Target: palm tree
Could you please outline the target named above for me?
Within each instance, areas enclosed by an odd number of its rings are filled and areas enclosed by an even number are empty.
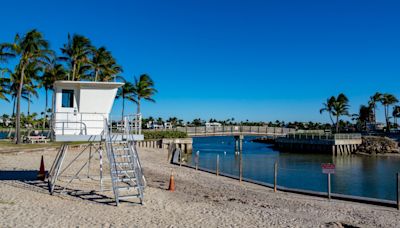
[[[22,93],[24,86],[24,80],[27,80],[26,70],[29,64],[35,64],[39,65],[44,63],[49,60],[49,55],[53,54],[49,49],[49,44],[43,37],[42,33],[34,29],[29,31],[22,37],[17,34],[12,44],[7,44],[7,46],[12,48],[12,50],[19,59],[18,67],[19,79],[19,83],[17,97],[17,101],[16,110],[17,114],[16,119],[16,143],[19,144],[20,142],[20,131],[21,109],[21,99]]]
[[[12,51],[12,47],[8,44],[0,44],[0,63],[2,63],[6,62],[11,58],[15,57],[15,55]]]
[[[16,103],[19,89],[20,81],[19,75],[21,75],[17,72],[15,72],[11,74],[10,78],[9,91],[8,91],[12,101],[13,101],[13,108],[12,115],[14,118],[15,114],[16,108]],[[31,82],[26,83],[25,81],[21,95],[21,99],[28,102],[29,100],[29,93],[27,89],[27,87]]]
[[[37,99],[38,95],[38,94],[36,90],[39,87],[33,83],[38,80],[39,80],[40,76],[39,75],[42,71],[43,68],[37,64],[32,62],[28,64],[25,71],[26,79],[24,85],[25,88],[22,89],[25,89],[27,91],[28,99],[28,117],[30,114],[30,105],[32,102],[32,95],[36,97]]]
[[[89,55],[92,54],[93,48],[89,39],[81,35],[75,34],[71,37],[68,33],[68,41],[66,45],[65,43],[62,49],[61,47],[61,52],[65,55],[59,58],[68,63],[70,69],[70,73],[72,77],[71,80],[73,81],[78,80],[83,77],[84,69],[88,69]]]
[[[178,125],[178,121],[179,121],[177,117],[171,117],[166,121],[168,122],[174,127]]]
[[[357,125],[360,126],[360,130],[366,129],[366,125],[368,121],[369,122],[371,110],[372,108],[369,104],[368,106],[364,105],[361,105],[359,109],[359,113],[357,114],[353,114],[353,120],[355,120],[357,121]]]
[[[8,102],[9,102],[8,97],[7,99],[6,94],[9,94],[10,83],[10,79],[9,78],[5,78],[4,75],[6,73],[10,73],[9,69],[5,68],[1,69],[0,70],[0,100],[4,100]]]
[[[51,63],[46,68],[43,75],[41,76],[40,81],[41,87],[42,85],[45,90],[45,114],[48,109],[48,91],[50,90],[54,90],[53,85],[55,81],[60,80],[66,79],[67,76],[66,71],[63,66],[63,65],[56,63],[55,59],[53,59]]]
[[[140,107],[141,103],[141,99],[144,99],[151,102],[155,102],[156,101],[152,98],[157,92],[157,91],[154,87],[154,83],[150,76],[146,74],[141,74],[138,80],[135,76],[134,91],[136,98],[137,110],[137,114],[141,113]]]
[[[342,93],[335,97],[333,96],[327,100],[327,103],[323,103],[324,107],[320,111],[320,113],[327,112],[330,114],[330,117],[333,123],[336,127],[336,133],[340,132],[339,131],[339,127],[340,117],[343,116],[347,116],[349,115],[348,110],[349,107],[348,102],[348,98]],[[333,120],[333,117],[336,117],[336,121],[334,124]]]
[[[332,118],[333,105],[336,100],[337,99],[333,96],[328,99],[327,99],[326,103],[323,103],[323,107],[324,108],[320,109],[320,114],[322,114],[324,112],[328,112],[330,119],[333,125],[334,125],[333,116]]]
[[[11,73],[11,71],[7,68],[1,68],[0,71],[0,99],[3,100],[9,101],[7,97],[4,95],[9,93],[9,87],[10,79],[8,78],[4,78],[4,74],[7,73]],[[0,63],[4,63],[8,61],[8,59],[15,57],[15,56],[11,51],[11,46],[6,44],[0,44]]]
[[[7,78],[0,78],[0,100],[4,100],[8,102],[9,102],[8,98],[4,95],[6,94],[9,94],[9,79]]]
[[[119,99],[121,98],[122,100],[122,111],[121,115],[123,119],[124,116],[125,104],[125,99],[136,103],[135,97],[134,96],[134,92],[135,92],[133,84],[129,82],[126,82],[123,86],[119,88],[116,98]]]
[[[38,98],[38,94],[36,90],[37,86],[33,84],[25,84],[25,89],[27,92],[28,98],[27,102],[28,101],[27,115],[30,115],[30,105],[32,102],[32,96],[35,96],[33,97]]]
[[[372,117],[370,121],[374,123],[376,123],[376,117],[377,103],[380,102],[381,102],[383,94],[378,92],[377,92],[372,96],[370,98],[369,105],[372,109],[372,113],[373,113]]]
[[[159,117],[159,119],[158,117],[156,121],[158,125],[163,125],[164,123],[164,119],[163,121],[162,117]]]
[[[382,98],[380,102],[381,102],[384,107],[385,114],[386,126],[386,132],[390,132],[390,128],[389,113],[389,107],[394,104],[398,102],[398,100],[395,96],[391,94],[386,93],[382,95]]]
[[[392,113],[394,120],[394,122],[397,128],[397,118],[399,118],[400,116],[400,106],[397,106],[397,105],[393,107],[393,111]]]
[[[90,61],[90,65],[92,66],[93,70],[94,77],[94,81],[111,81],[111,80],[116,78],[116,75],[122,72],[122,67],[118,65],[117,65],[116,61],[112,55],[110,51],[108,51],[105,47],[101,47],[93,50],[93,55]]]

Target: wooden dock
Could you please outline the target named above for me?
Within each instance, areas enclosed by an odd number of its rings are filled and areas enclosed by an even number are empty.
[[[358,147],[362,142],[361,134],[320,134],[292,133],[285,136],[276,139],[276,144],[277,148],[283,151],[298,152],[308,152],[329,153],[335,156],[340,155],[349,155],[356,151]]]

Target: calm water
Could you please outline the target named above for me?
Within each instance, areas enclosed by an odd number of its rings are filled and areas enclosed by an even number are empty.
[[[6,139],[8,134],[8,132],[4,132],[0,131],[0,139]]]
[[[332,177],[332,192],[336,193],[392,200],[396,200],[396,173],[400,171],[400,157],[379,157],[353,156],[333,157],[329,155],[302,154],[278,152],[264,144],[249,142],[253,137],[245,137],[243,148],[243,177],[268,183],[273,183],[273,176],[274,162],[278,161],[279,165],[278,174],[278,185],[287,187],[326,192],[327,188],[326,175],[321,173],[321,163],[336,163],[336,173]],[[200,137],[194,138],[192,164],[195,164],[195,156],[196,151],[200,151],[199,167],[215,170],[217,153],[220,157],[220,172],[231,174],[237,176],[239,171],[239,159],[234,153],[234,141],[233,137]]]

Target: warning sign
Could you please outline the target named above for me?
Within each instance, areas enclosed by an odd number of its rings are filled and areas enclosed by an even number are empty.
[[[334,174],[335,172],[335,164],[328,163],[324,163],[322,164],[321,165],[322,169],[322,173],[327,174]]]

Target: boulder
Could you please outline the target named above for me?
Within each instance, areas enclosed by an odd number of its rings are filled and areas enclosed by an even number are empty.
[[[377,154],[396,153],[400,153],[400,148],[399,150],[398,142],[387,137],[371,136],[366,136],[362,138],[362,143],[358,148],[356,152],[362,153],[373,154]]]

